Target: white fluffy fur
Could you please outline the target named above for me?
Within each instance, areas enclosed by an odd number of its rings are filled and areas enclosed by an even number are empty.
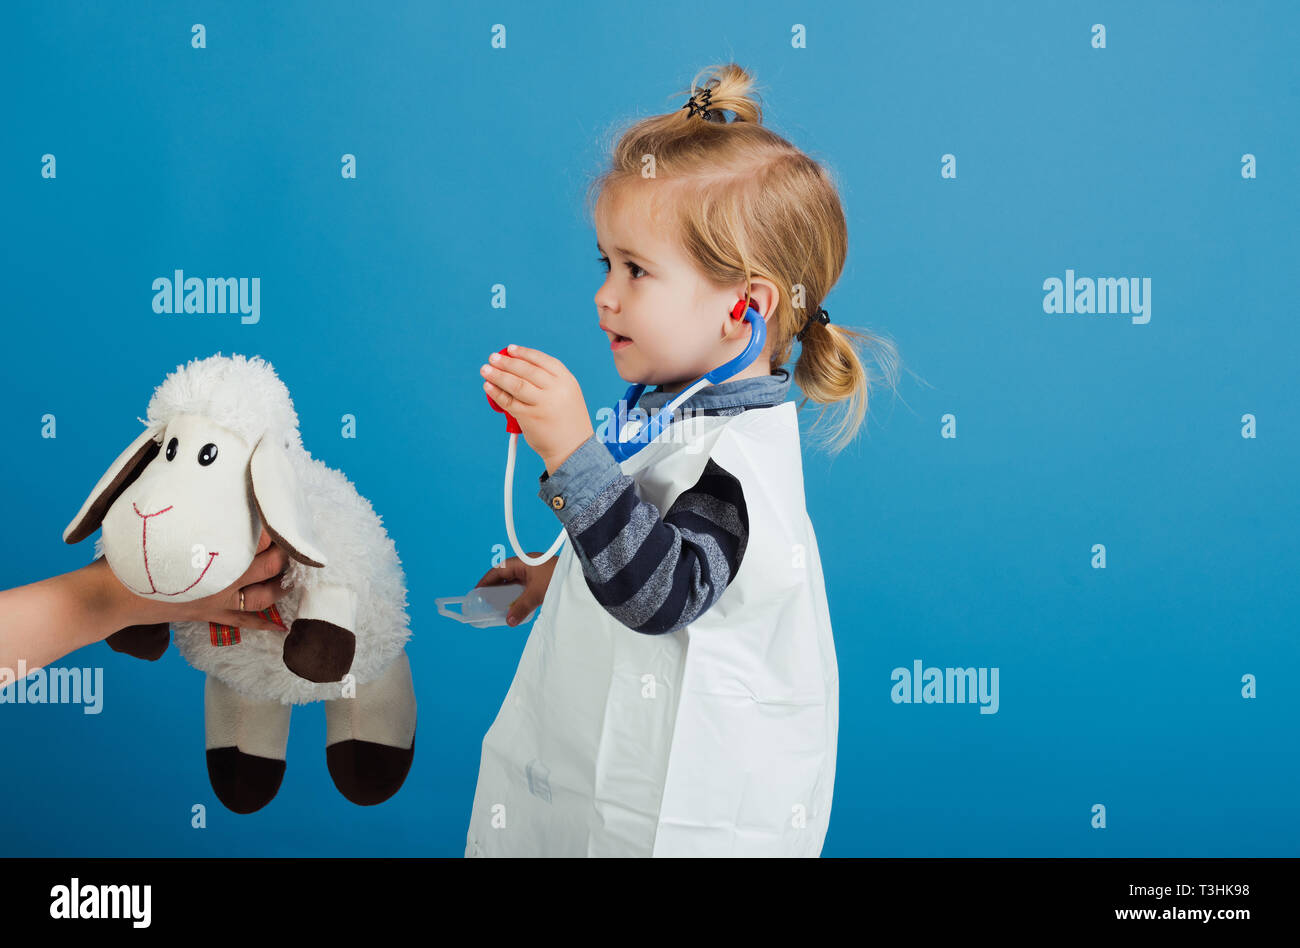
[[[147,424],[164,423],[183,413],[203,415],[254,444],[265,432],[283,440],[327,565],[321,569],[290,561],[284,584],[293,587],[276,604],[285,625],[292,627],[303,590],[321,582],[347,586],[358,594],[356,652],[350,673],[358,685],[378,678],[409,638],[405,577],[395,546],[372,506],[342,473],[311,457],[302,444],[295,410],[288,391],[270,364],[260,359],[217,355],[179,367],[156,390],[148,406]],[[239,645],[212,646],[207,622],[172,623],[176,646],[192,666],[217,677],[245,696],[292,705],[341,697],[341,683],[310,683],[285,667],[282,652],[285,633],[241,628]],[[102,554],[102,536],[96,539],[96,556]]]
[[[264,432],[271,431],[284,435],[294,445],[301,447],[297,415],[287,388],[275,373],[272,366],[259,357],[248,358],[234,354],[227,358],[218,353],[206,359],[196,359],[170,373],[156,390],[149,403],[146,424],[165,423],[182,413],[202,415],[242,437],[251,446]]]

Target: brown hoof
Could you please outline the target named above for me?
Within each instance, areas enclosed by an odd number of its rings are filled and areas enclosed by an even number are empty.
[[[161,657],[167,649],[170,639],[170,627],[166,622],[161,624],[129,626],[109,635],[105,641],[114,650],[137,658],[154,661]]]
[[[349,800],[355,804],[365,806],[379,804],[393,796],[404,783],[413,759],[415,739],[414,733],[411,747],[406,749],[360,740],[345,740],[326,747],[327,765],[335,786]]]
[[[207,761],[210,783],[219,801],[234,813],[247,814],[259,810],[272,800],[277,793],[286,769],[286,762],[247,754],[233,746],[207,750]]]
[[[296,619],[283,645],[283,657],[286,667],[300,677],[318,683],[341,681],[352,665],[356,642],[355,635],[350,631],[323,620],[311,619]]]

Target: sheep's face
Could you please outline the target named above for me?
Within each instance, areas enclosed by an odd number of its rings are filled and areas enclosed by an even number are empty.
[[[114,575],[138,595],[155,600],[189,601],[209,596],[231,585],[247,570],[255,554],[262,523],[249,491],[249,464],[253,446],[234,433],[201,416],[181,414],[166,426],[158,453],[110,507],[103,521],[103,550]]]

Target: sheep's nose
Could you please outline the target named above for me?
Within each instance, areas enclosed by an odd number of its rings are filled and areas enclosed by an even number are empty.
[[[163,507],[152,512],[148,512],[150,508],[154,504],[146,503],[143,508],[136,502],[133,502],[132,505],[136,513],[143,518],[153,517],[171,510],[172,506],[170,505]]]

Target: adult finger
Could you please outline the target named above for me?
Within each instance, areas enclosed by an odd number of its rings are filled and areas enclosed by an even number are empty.
[[[285,571],[289,560],[287,553],[277,545],[270,545],[257,554],[253,559],[249,567],[237,582],[236,589],[246,587],[264,581]]]
[[[282,577],[288,563],[288,555],[277,545],[272,544],[261,552],[255,555],[250,565],[237,580],[221,592],[209,598],[218,608],[230,611],[239,611],[240,591],[276,576]]]
[[[282,576],[276,576],[264,582],[242,587],[244,611],[256,613],[266,609],[285,595],[289,591],[281,586]]]

